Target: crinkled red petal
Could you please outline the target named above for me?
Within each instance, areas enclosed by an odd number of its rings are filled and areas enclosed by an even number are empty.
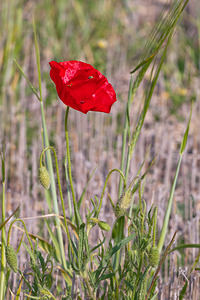
[[[98,111],[102,112],[109,113],[112,105],[116,100],[116,95],[114,90],[112,86],[108,81],[104,75],[90,65],[86,63],[78,61],[74,61],[60,62],[60,63],[51,60],[50,65],[51,66],[50,75],[51,79],[53,80],[56,86],[57,92],[60,99],[67,105],[81,112],[86,113],[89,111]]]

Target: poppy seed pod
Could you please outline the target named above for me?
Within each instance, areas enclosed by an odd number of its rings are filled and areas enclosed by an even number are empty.
[[[45,166],[43,166],[39,168],[39,180],[41,184],[44,188],[48,190],[50,186],[50,177],[48,172]]]
[[[126,211],[129,207],[130,206],[132,193],[130,188],[128,188],[125,192],[123,196],[119,198],[119,199],[115,208],[115,213],[117,217],[119,217],[125,214]]]
[[[99,221],[98,224],[98,225],[101,229],[106,231],[110,231],[110,229],[111,229],[109,224],[103,221]]]
[[[157,247],[152,247],[149,254],[149,263],[152,267],[156,267],[158,265],[160,258],[160,256],[159,251]]]
[[[128,189],[125,193],[121,200],[120,208],[125,211],[129,208],[131,200],[131,189]]]
[[[6,249],[6,260],[11,269],[16,273],[17,273],[18,267],[17,256],[15,251],[12,246],[7,246]]]

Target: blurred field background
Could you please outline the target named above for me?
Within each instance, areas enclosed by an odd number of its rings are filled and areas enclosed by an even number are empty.
[[[49,76],[49,61],[81,60],[91,64],[106,75],[115,88],[118,101],[114,104],[110,115],[90,112],[86,115],[70,110],[70,133],[73,173],[77,196],[80,196],[92,172],[96,168],[94,175],[89,183],[84,208],[88,207],[90,197],[100,194],[107,174],[109,170],[120,166],[120,161],[124,112],[127,96],[130,71],[135,67],[146,40],[163,8],[168,8],[168,1],[155,0],[99,0],[95,1],[69,0],[46,0],[38,1],[6,0],[0,2],[0,118],[1,122],[0,141],[6,148],[6,175],[7,179],[6,206],[7,216],[20,204],[20,217],[24,218],[40,216],[49,212],[43,190],[38,181],[39,156],[42,149],[40,105],[17,70],[13,60],[15,58],[34,85],[38,85],[32,26],[32,17],[34,13],[36,24],[41,56],[42,78],[48,131],[51,145],[55,145],[59,159],[59,165],[67,200],[67,187],[65,182],[64,163],[65,154],[64,121],[65,107],[57,96],[55,87]],[[200,120],[199,116],[200,112],[200,4],[199,0],[191,0],[177,29],[173,39],[153,97],[149,111],[131,165],[131,176],[135,176],[148,150],[147,164],[155,155],[156,160],[146,180],[144,197],[149,207],[153,203],[158,206],[158,220],[161,226],[177,161],[179,148],[189,114],[191,100],[194,101],[192,121],[187,148],[183,161],[174,200],[173,210],[167,244],[177,229],[176,243],[200,243]],[[177,290],[199,251],[193,249],[173,254],[164,266],[159,299],[176,299]],[[195,271],[189,279],[189,299],[200,299],[199,271]],[[145,87],[145,81],[132,104],[131,121],[134,127],[142,104]],[[41,220],[26,220],[28,231],[45,236],[46,232]],[[112,225],[113,211],[106,196],[104,200],[101,218]],[[118,176],[112,175],[107,191],[117,202],[117,192]],[[26,258],[20,256],[20,265],[23,269]],[[94,231],[93,243],[97,240],[98,232]],[[12,244],[17,241],[18,236],[13,234]],[[145,80],[149,80],[148,75]]]

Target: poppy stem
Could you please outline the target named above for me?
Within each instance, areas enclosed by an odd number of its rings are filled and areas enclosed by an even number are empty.
[[[56,152],[54,148],[55,147],[49,146],[44,149],[43,150],[40,156],[40,168],[42,165],[42,159],[44,155],[47,150],[52,150],[53,154],[54,154],[56,169],[58,185],[60,196],[62,208],[63,211],[64,221],[66,231],[69,243],[72,253],[74,253],[74,251],[71,243],[71,239],[68,226],[67,221],[65,210],[64,201],[62,190],[60,178],[58,165],[58,161]]]
[[[54,177],[52,159],[51,154],[49,149],[46,153],[46,157],[47,165],[50,177],[51,185],[51,191],[53,202],[54,211],[56,215],[59,215],[58,202],[57,198],[55,181]],[[56,225],[57,229],[57,235],[60,248],[60,253],[63,265],[63,266],[66,270],[66,262],[64,246],[62,233],[61,228],[60,221],[58,217],[56,217],[55,220]],[[43,132],[44,142],[44,146],[47,147],[49,146],[49,142],[46,124],[46,121],[44,111],[44,107],[43,102],[40,102],[41,107],[42,123]]]
[[[65,117],[65,128],[66,146],[66,152],[68,167],[68,171],[69,179],[71,190],[73,202],[75,217],[77,228],[79,228],[79,226],[82,222],[78,209],[77,203],[76,201],[74,189],[72,177],[71,164],[70,154],[69,141],[68,128],[67,123],[68,119],[69,107],[69,105],[66,110]]]

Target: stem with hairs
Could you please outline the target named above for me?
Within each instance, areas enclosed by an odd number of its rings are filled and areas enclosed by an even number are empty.
[[[65,227],[68,239],[71,249],[72,253],[74,253],[73,248],[71,243],[71,239],[67,222],[65,210],[64,200],[62,190],[60,178],[58,165],[58,161],[55,149],[51,146],[49,146],[44,149],[43,150],[40,156],[40,168],[42,165],[42,160],[43,156],[48,150],[52,150],[54,155],[56,168],[57,178],[59,191],[61,202],[63,212],[64,220]]]
[[[78,210],[78,206],[76,200],[75,194],[72,177],[71,163],[70,152],[69,141],[68,126],[67,124],[68,122],[69,106],[67,106],[65,117],[65,128],[66,146],[66,152],[68,167],[68,173],[71,190],[73,203],[74,209],[75,218],[77,227],[77,230],[82,222],[81,217]]]
[[[46,153],[47,165],[50,177],[51,187],[51,191],[53,202],[54,211],[56,215],[59,215],[58,203],[57,198],[55,181],[54,177],[52,160],[50,150],[47,150]],[[59,242],[61,255],[64,268],[66,268],[66,262],[64,248],[62,232],[60,222],[58,217],[56,217],[55,220],[57,231],[58,240]],[[41,106],[42,124],[44,137],[44,141],[45,147],[49,147],[49,143],[47,131],[45,118],[44,111],[43,103],[42,101],[40,102]]]

